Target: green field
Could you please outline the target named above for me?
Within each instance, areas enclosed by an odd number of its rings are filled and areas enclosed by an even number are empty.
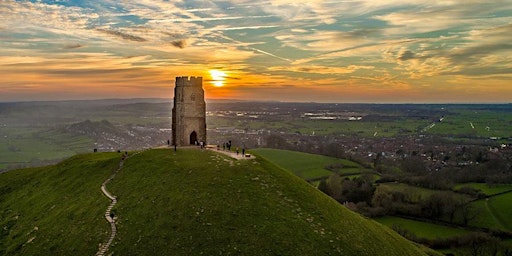
[[[365,137],[389,137],[407,134],[412,134],[417,132],[420,128],[429,125],[425,120],[420,120],[401,118],[391,121],[393,122],[385,121],[380,122],[370,121],[364,121],[364,119],[360,121],[336,120],[320,120],[298,119],[291,118],[287,120],[277,121],[255,120],[233,122],[232,118],[212,117],[208,117],[208,127],[235,127],[239,129],[265,129],[292,132],[309,135],[325,135],[340,134],[353,135]]]
[[[399,191],[407,195],[412,202],[417,202],[424,199],[428,198],[428,197],[438,193],[442,193],[446,195],[451,195],[455,199],[462,199],[469,200],[472,198],[469,196],[464,194],[456,193],[452,191],[428,189],[409,185],[402,183],[383,183],[378,185],[388,188],[391,191]]]
[[[471,226],[482,227],[497,230],[503,230],[504,228],[503,226],[491,211],[487,204],[486,200],[485,199],[483,200],[479,200],[471,203],[472,206],[477,213],[477,215],[475,219],[469,222],[470,227]],[[459,220],[460,223],[462,223],[462,220]]]
[[[435,127],[434,127],[428,131],[435,134],[451,135],[464,135],[486,137],[502,137],[507,138],[511,136],[510,126],[505,124],[512,124],[512,115],[502,113],[498,111],[480,110],[467,110],[460,108],[453,111],[453,114],[447,115],[442,122],[436,123]]]
[[[119,155],[110,153],[75,156],[54,166],[9,171],[0,175],[0,226],[3,227],[0,232],[0,255],[94,255],[97,250],[97,245],[103,241],[109,229],[103,216],[108,202],[99,189],[101,184],[117,166],[119,161]]]
[[[453,189],[456,191],[463,187],[468,187],[473,188],[479,190],[485,194],[486,195],[493,195],[505,192],[512,191],[512,185],[499,184],[492,186],[490,186],[485,183],[463,183],[465,184],[460,184],[456,185]]]
[[[236,160],[214,152],[191,149],[169,150],[162,149],[146,151],[128,158],[123,168],[109,185],[109,189],[119,200],[113,211],[118,218],[117,235],[109,253],[124,255],[346,255],[425,255],[420,249],[389,229],[350,211],[297,177],[260,158],[253,160]],[[100,193],[100,185],[118,165],[119,155],[111,153],[99,153],[78,156],[54,166],[32,169],[11,171],[0,175],[0,208],[2,212],[2,229],[0,240],[0,251],[6,255],[92,255],[108,235],[109,227],[103,216],[109,201]]]
[[[419,238],[434,239],[442,239],[449,238],[469,233],[469,231],[459,228],[451,227],[413,220],[398,217],[390,216],[386,216],[384,217],[380,217],[375,219],[376,221],[389,227],[396,225],[407,230],[415,235]]]
[[[508,193],[500,195],[490,198],[488,202],[490,210],[507,230],[512,231],[512,193]]]
[[[85,136],[76,136],[54,130],[43,128],[7,127],[0,127],[0,143],[0,168],[6,168],[10,166],[24,166],[33,163],[42,163],[54,161],[66,158],[74,155],[78,153],[90,152],[94,146],[93,141]]]
[[[344,166],[340,172],[355,173],[361,172],[361,168],[359,164],[353,162],[348,160],[334,158],[320,155],[284,150],[262,148],[260,149],[254,149],[250,151],[258,156],[266,159],[284,169],[288,170],[298,176],[305,179],[311,179],[328,176],[334,173],[324,168],[330,164],[341,164]]]

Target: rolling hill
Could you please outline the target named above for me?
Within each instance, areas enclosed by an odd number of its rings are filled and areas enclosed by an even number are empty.
[[[117,235],[108,252],[121,255],[427,255],[424,251],[384,226],[350,211],[292,174],[261,158],[250,160],[235,160],[215,152],[192,149],[180,149],[176,152],[165,149],[156,149],[142,152],[129,157],[115,178],[108,184],[108,188],[119,200],[113,211],[117,217]],[[100,186],[117,168],[121,156],[115,153],[96,153],[76,156],[52,166],[11,171],[0,175],[0,253],[7,255],[91,255],[97,252],[99,245],[110,235],[110,228],[103,215],[110,201],[101,194]]]

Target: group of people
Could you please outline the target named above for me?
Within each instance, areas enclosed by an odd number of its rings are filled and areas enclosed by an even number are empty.
[[[232,144],[231,140],[227,141],[229,142],[223,143],[222,148],[224,150],[232,151],[231,150]],[[235,150],[237,155],[239,155],[240,152],[238,146]],[[242,150],[242,156],[245,156],[245,147],[243,147]],[[217,150],[220,150],[220,145],[217,145]]]

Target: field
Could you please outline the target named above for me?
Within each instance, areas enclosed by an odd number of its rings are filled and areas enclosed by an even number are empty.
[[[469,233],[469,231],[459,228],[449,227],[447,226],[424,222],[397,217],[390,216],[386,216],[374,219],[378,222],[387,226],[391,228],[395,225],[399,227],[407,230],[415,235],[420,238],[433,239],[442,239],[449,238]]]
[[[17,127],[13,128],[4,126],[0,128],[0,169],[10,166],[24,166],[34,162],[39,163],[46,163],[66,158],[74,155],[78,153],[91,152],[94,147],[93,141],[85,136],[76,136],[60,132],[56,130],[51,130],[43,128],[33,128]]]
[[[484,228],[488,228],[494,230],[504,230],[506,229],[491,209],[488,201],[484,199],[482,200],[478,200],[471,203],[471,205],[476,213],[476,218],[469,223],[470,226],[480,227]],[[461,222],[461,220],[458,221]]]
[[[309,135],[326,135],[341,134],[368,137],[389,137],[407,134],[412,134],[417,132],[420,128],[429,125],[425,120],[408,120],[404,118],[397,119],[392,122],[360,121],[336,120],[315,120],[303,119],[295,120],[295,119],[276,121],[256,120],[241,122],[234,122],[230,119],[217,117],[210,117],[208,120],[208,127],[218,127],[233,126],[240,129],[250,128],[251,129],[265,129],[291,132]]]
[[[463,183],[465,184],[460,184],[457,185],[452,188],[456,191],[463,187],[468,187],[473,188],[479,190],[483,193],[488,196],[506,192],[512,191],[512,185],[499,184],[492,186],[490,186],[484,183]]]
[[[110,191],[119,199],[113,210],[118,219],[116,240],[110,252],[121,255],[236,255],[331,255],[335,254],[360,255],[425,255],[415,246],[387,228],[350,211],[309,185],[301,179],[281,169],[261,158],[238,161],[214,152],[191,149],[168,150],[162,149],[146,151],[128,158],[123,168],[108,186]],[[100,185],[118,165],[119,155],[115,153],[98,153],[78,156],[54,166],[9,172],[0,175],[2,222],[3,229],[0,239],[0,249],[4,255],[93,255],[107,234],[109,226],[102,216],[109,202],[100,192]]]
[[[490,198],[488,202],[490,210],[507,230],[512,231],[512,193],[508,193],[500,195]]]
[[[502,112],[499,110],[491,110],[484,108],[479,109],[475,108],[472,110],[464,109],[459,106],[453,106],[452,114],[448,114],[443,120],[443,121],[436,124],[429,132],[436,134],[450,135],[450,134],[459,136],[464,135],[484,137],[498,137],[507,138],[512,136],[510,129],[510,125],[512,124],[512,116],[506,112]]]
[[[387,188],[391,191],[399,191],[407,195],[412,202],[417,202],[423,199],[425,199],[432,195],[439,193],[448,194],[452,196],[457,199],[458,198],[469,200],[472,199],[468,195],[457,193],[450,191],[445,191],[430,189],[423,188],[409,185],[401,183],[383,183],[379,185]]]
[[[264,158],[282,168],[289,171],[302,178],[307,179],[313,179],[328,176],[334,173],[324,168],[328,165],[333,164],[342,164],[343,166],[341,173],[345,172],[348,173],[361,173],[361,168],[358,164],[348,160],[340,159],[324,156],[293,151],[262,148],[260,149],[254,149],[249,152]]]

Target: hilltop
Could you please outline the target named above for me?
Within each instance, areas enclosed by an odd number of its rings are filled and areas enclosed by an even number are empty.
[[[127,158],[121,170],[107,187],[118,199],[118,203],[112,210],[117,218],[117,235],[109,252],[121,255],[344,255],[426,255],[420,249],[386,227],[350,211],[294,175],[261,158],[253,160],[235,160],[215,152],[192,149],[181,149],[176,152],[165,149],[145,151]],[[101,193],[100,186],[117,168],[121,156],[115,153],[95,153],[75,156],[54,166],[17,170],[0,174],[0,210],[1,217],[0,253],[8,255],[92,255],[110,233],[110,228],[103,215],[109,202]]]

